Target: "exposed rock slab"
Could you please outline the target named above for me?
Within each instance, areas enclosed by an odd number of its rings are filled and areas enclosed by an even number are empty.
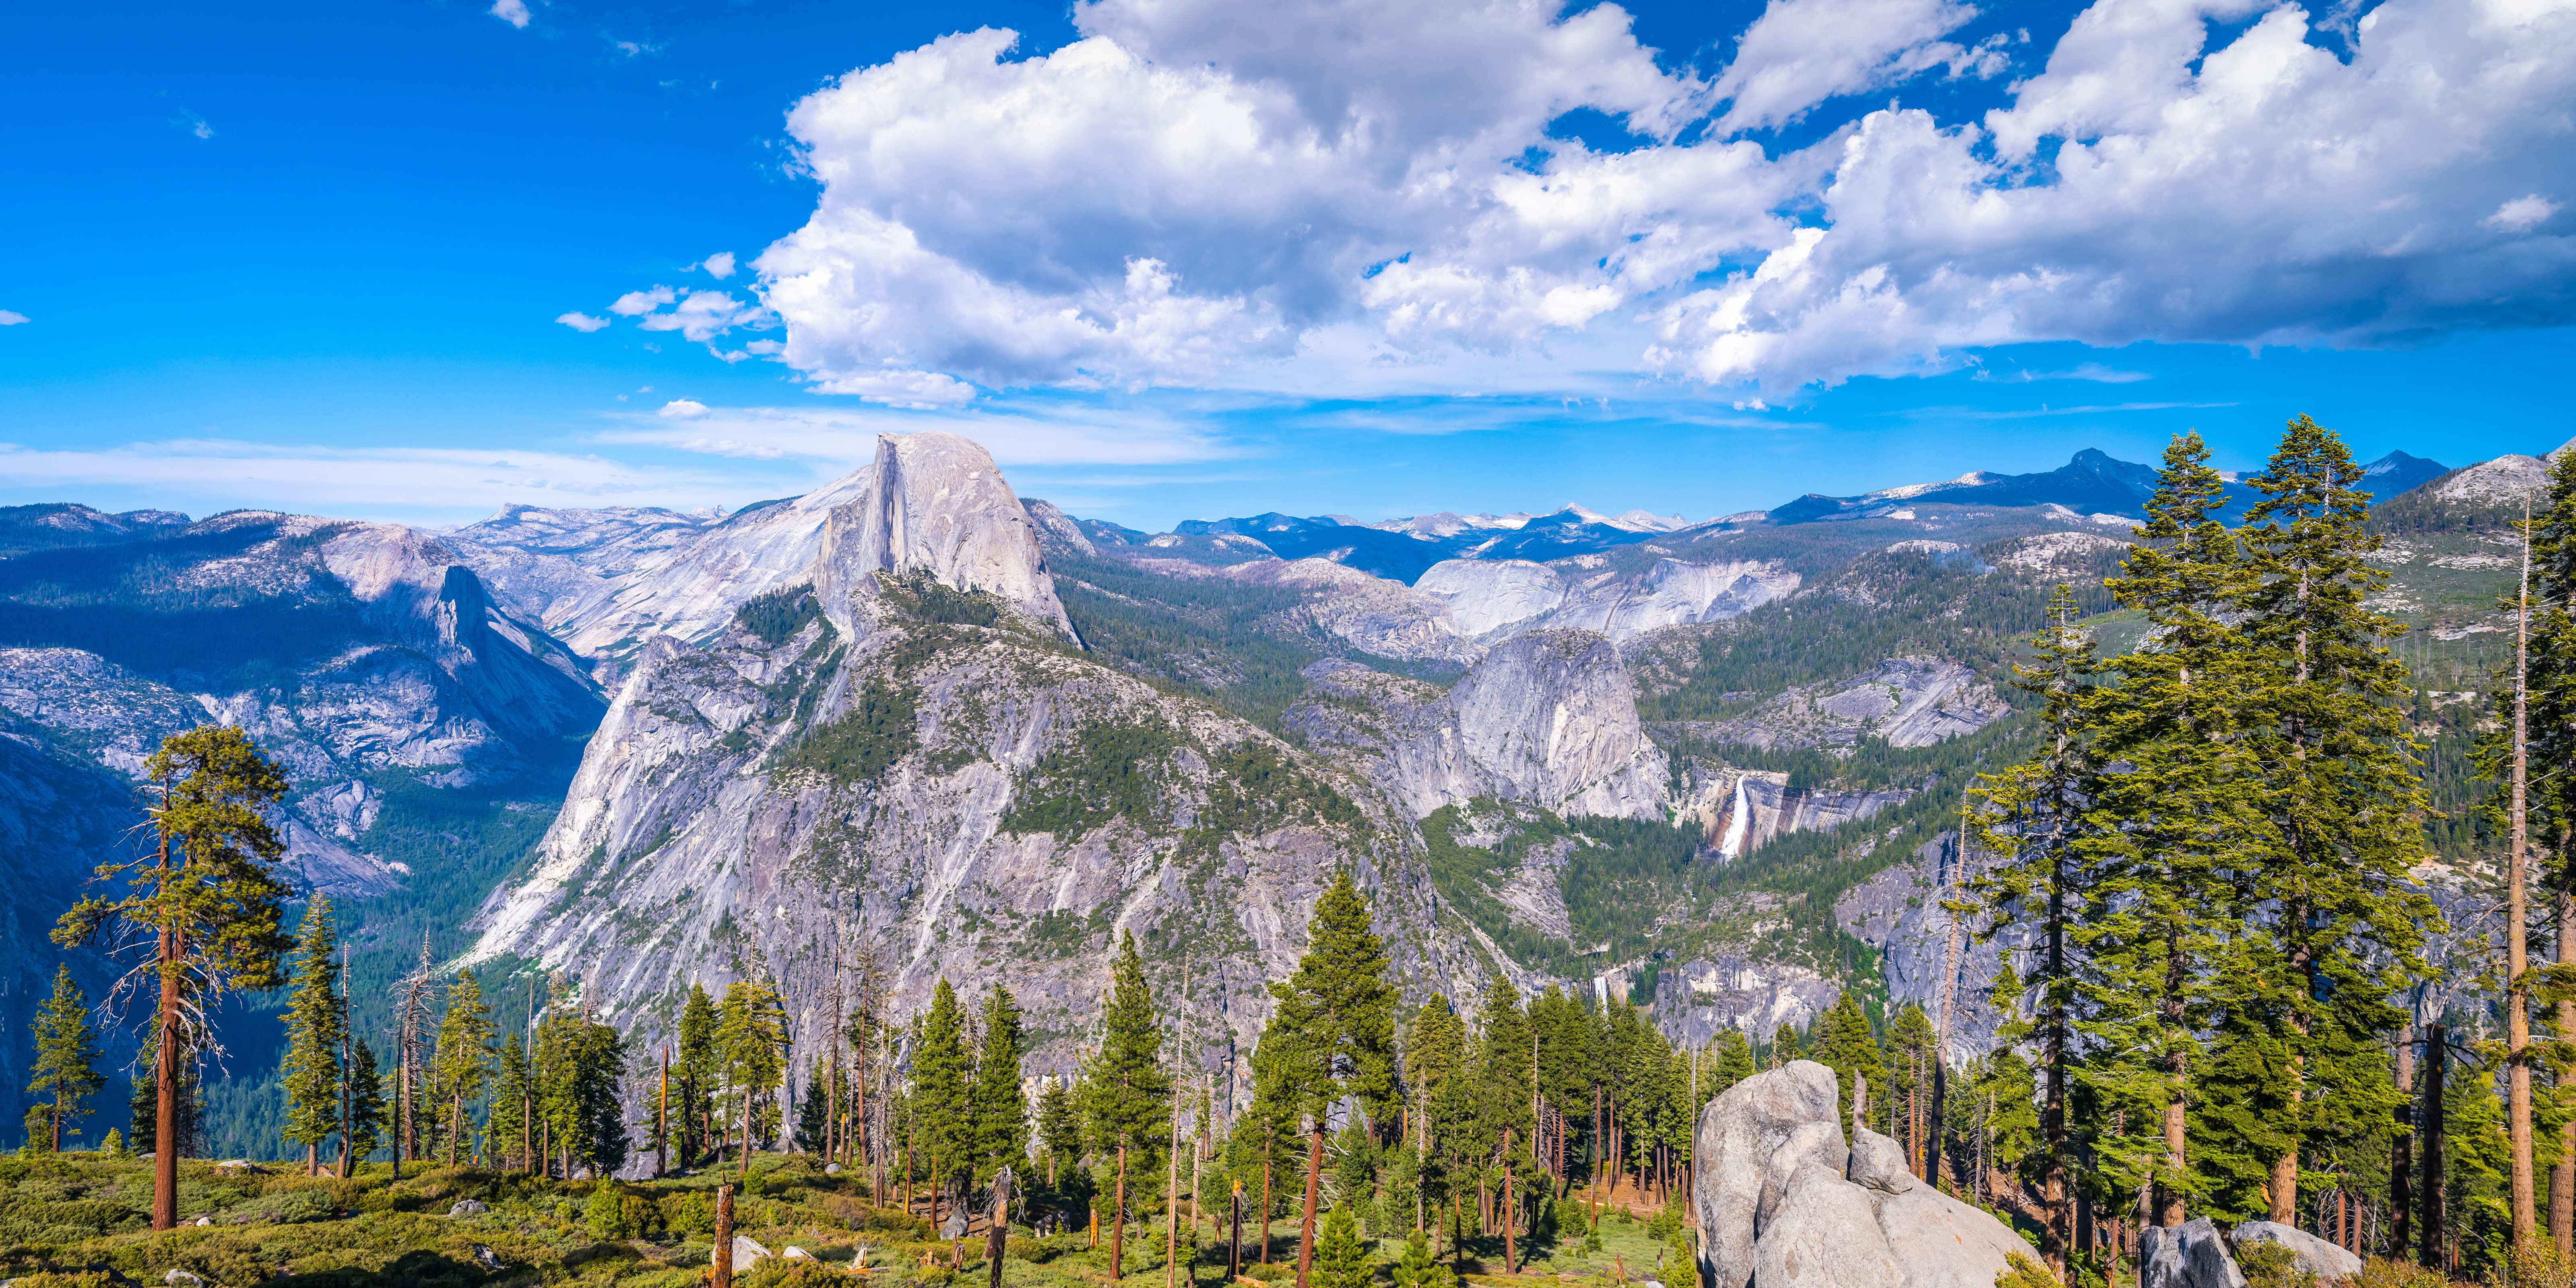
[[[2265,1242],[2278,1244],[2290,1250],[2296,1259],[2298,1269],[2321,1280],[2345,1280],[2358,1276],[2364,1267],[2361,1259],[2342,1247],[2292,1226],[2265,1221],[2238,1224],[2229,1234],[2230,1241],[2240,1252],[2248,1243]]]
[[[1359,758],[1374,781],[1416,816],[1480,796],[1528,802],[1565,815],[1661,818],[1667,773],[1664,752],[1645,737],[1636,717],[1634,687],[1607,638],[1589,632],[1526,633],[1493,648],[1449,690],[1384,674],[1335,659],[1307,668],[1311,696],[1285,718],[1318,746],[1343,748]]]

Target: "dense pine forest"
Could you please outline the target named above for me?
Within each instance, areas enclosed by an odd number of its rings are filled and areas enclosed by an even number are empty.
[[[115,999],[86,995],[67,967],[36,1016],[24,1145],[0,1170],[0,1273],[23,1285],[166,1282],[766,1284],[863,1273],[908,1284],[1293,1281],[1301,1288],[1418,1288],[1544,1276],[1603,1282],[1696,1280],[1695,1123],[1732,1086],[1801,1059],[1832,1069],[1844,1111],[1898,1143],[1912,1175],[2014,1224],[2058,1283],[2139,1284],[2141,1233],[2195,1219],[2294,1226],[2367,1259],[2366,1284],[2568,1283],[2576,1224],[2576,452],[2511,527],[2521,538],[2508,663],[2482,671],[2401,644],[2372,555],[2415,513],[2373,514],[2343,443],[2305,417],[2291,422],[2235,524],[2197,436],[2175,440],[2129,548],[2044,598],[1978,590],[1975,561],[1900,554],[1852,568],[1899,601],[1955,602],[2016,686],[2011,714],[1979,733],[1926,747],[1756,753],[1672,737],[1668,748],[1815,782],[1920,788],[1866,825],[1871,847],[1949,844],[1950,992],[1990,989],[2009,1017],[1993,1050],[1962,1050],[1941,1004],[1892,1005],[1832,907],[1871,868],[1852,828],[1787,835],[1713,870],[1695,830],[1471,802],[1424,820],[1429,873],[1447,899],[1469,903],[1531,844],[1566,844],[1573,941],[1503,941],[1514,963],[1563,978],[1595,939],[1624,954],[1648,943],[1643,911],[1760,891],[1782,908],[1779,933],[1840,971],[1841,995],[1811,1023],[1678,1043],[1654,1022],[1652,974],[1635,995],[1522,989],[1499,973],[1471,996],[1399,996],[1365,890],[1344,870],[1324,892],[1241,1080],[1224,1066],[1185,965],[1174,982],[1125,937],[1076,1066],[1040,1070],[1015,996],[936,984],[924,1009],[893,1010],[890,949],[862,938],[837,952],[823,1049],[797,1049],[778,982],[766,972],[670,1000],[672,1041],[654,1046],[602,1019],[576,979],[505,960],[455,966],[461,944],[348,939],[356,920],[277,875],[283,770],[241,729],[210,725],[168,737],[145,765],[150,832],[52,931],[64,953],[101,953],[124,971]],[[1747,631],[1708,636],[1690,682],[1647,700],[1664,720],[1727,715],[1740,693],[1827,677],[1905,647],[1901,617],[1846,599],[1824,624],[1840,651],[1757,646]],[[1197,604],[1144,607],[1107,562],[1070,569],[1067,607],[1099,647],[1169,661],[1174,641],[1240,635],[1290,600],[1215,582]],[[272,1130],[283,1163],[206,1158],[209,1071],[221,1061],[238,1119]],[[1043,773],[1090,784],[1059,811],[1116,811],[1132,749],[1090,745]],[[1274,721],[1309,653],[1275,641],[1237,709]],[[497,810],[452,823],[493,864],[526,847],[530,825]],[[747,628],[776,644],[815,613],[803,587],[752,602]],[[282,1035],[274,1051],[221,1050],[219,1016],[270,1007]],[[1451,839],[1476,811],[1509,816],[1497,851]],[[1961,977],[1975,944],[2001,947],[1999,978]],[[2247,1257],[2249,1283],[2297,1283],[2276,1261]],[[1350,823],[1350,804],[1320,787],[1307,805]]]

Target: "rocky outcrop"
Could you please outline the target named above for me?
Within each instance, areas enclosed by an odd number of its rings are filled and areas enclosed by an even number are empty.
[[[982,446],[954,434],[926,430],[912,435],[881,435],[875,460],[863,474],[857,498],[829,512],[813,577],[825,614],[846,633],[854,633],[851,600],[874,592],[876,573],[925,573],[953,589],[990,594],[1026,619],[1072,638],[1074,633],[1040,553],[1036,527]]]
[[[1554,631],[1519,635],[1491,650],[1448,690],[1376,672],[1345,661],[1329,660],[1307,668],[1311,696],[1287,714],[1286,722],[1317,745],[1350,754],[1374,782],[1415,816],[1481,796],[1531,803],[1563,815],[1663,818],[1667,768],[1663,752],[1645,737],[1636,717],[1634,688],[1608,639],[1588,632]]]
[[[1863,1129],[1845,1146],[1833,1072],[1819,1063],[1797,1061],[1739,1082],[1704,1109],[1695,1130],[1695,1211],[1701,1236],[1701,1270],[1714,1288],[1774,1288],[1786,1284],[1833,1288],[1990,1288],[2014,1251],[2036,1258],[2028,1243],[1989,1215],[1918,1182],[1906,1171],[1896,1143]]]
[[[2177,1227],[2148,1226],[2139,1232],[2139,1288],[2246,1288],[2246,1283],[2227,1246],[2226,1240],[2208,1217],[2200,1217]]]
[[[1263,983],[1295,969],[1314,899],[1336,870],[1352,869],[1369,888],[1400,979],[1412,991],[1455,991],[1482,969],[1455,937],[1429,933],[1439,918],[1407,824],[1361,782],[1242,721],[1088,659],[1063,638],[1046,571],[1008,542],[961,531],[942,507],[968,506],[1027,518],[999,481],[948,476],[980,468],[944,444],[935,455],[885,459],[887,484],[832,518],[811,577],[820,611],[775,641],[732,626],[700,644],[665,634],[648,643],[595,738],[528,877],[486,901],[476,958],[513,953],[574,974],[601,1012],[650,1036],[661,1032],[684,989],[765,972],[780,982],[805,1050],[823,1037],[835,965],[871,951],[886,972],[893,1014],[917,1009],[942,977],[970,995],[1001,984],[1016,993],[1034,1031],[1058,1034],[1032,1056],[1031,1073],[1069,1071],[1075,1037],[1095,1014],[1121,936],[1136,935],[1160,990],[1191,974],[1212,1073],[1248,1092],[1247,1052],[1270,1007]],[[942,608],[904,576],[934,576],[960,599]]]
[[[1742,716],[1722,721],[1695,721],[1683,726],[1700,737],[1766,749],[1854,747],[1863,737],[1876,736],[1901,749],[1926,746],[1984,728],[2010,709],[1988,683],[1960,663],[1935,658],[1902,657],[1883,660],[1871,674],[1844,682],[1794,687]]]
[[[1658,977],[1656,1017],[1664,1032],[1693,1047],[1703,1047],[1726,1028],[1767,1038],[1783,1023],[1807,1027],[1841,994],[1841,986],[1807,966],[1735,949],[1717,951],[1666,967]]]
[[[1878,813],[1909,798],[1914,792],[1903,789],[1856,791],[1821,788],[1791,789],[1786,772],[1703,767],[1695,764],[1685,771],[1685,784],[1677,808],[1681,815],[1699,822],[1710,847],[1719,859],[1730,861],[1749,854],[1777,837],[1795,832],[1828,830]]]
[[[2001,950],[2024,946],[2028,937],[2015,927],[1989,938],[1974,923],[1960,925],[1953,958],[1951,916],[1941,907],[1944,895],[1987,865],[1982,856],[1973,856],[1962,870],[1954,832],[1945,832],[1844,894],[1835,905],[1836,922],[1848,933],[1879,951],[1879,969],[1891,1004],[1915,1003],[1939,1023],[1945,975],[1952,980],[1948,1051],[1953,1060],[1966,1061],[1994,1049],[2006,1012],[1993,995],[1992,981],[1998,977]]]
[[[2287,1249],[2294,1257],[2297,1270],[2324,1282],[2348,1281],[2360,1275],[2364,1268],[2362,1259],[2342,1247],[2292,1226],[2266,1221],[2241,1223],[2229,1232],[2229,1239],[2239,1256],[2250,1243],[2272,1243]]]

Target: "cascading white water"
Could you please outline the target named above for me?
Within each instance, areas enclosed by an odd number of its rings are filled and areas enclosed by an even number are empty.
[[[1740,777],[1737,782],[1728,826],[1720,847],[1721,858],[1731,861],[1741,853],[1749,830],[1749,808],[1744,779]]]

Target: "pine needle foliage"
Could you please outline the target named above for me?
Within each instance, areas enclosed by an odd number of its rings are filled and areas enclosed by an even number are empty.
[[[52,994],[40,1007],[32,1025],[37,1048],[27,1091],[51,1099],[37,1108],[44,1125],[43,1151],[60,1152],[65,1137],[81,1134],[77,1123],[91,1112],[85,1101],[105,1086],[105,1078],[96,1065],[99,1054],[96,1031],[89,1020],[87,1002],[67,966],[58,965]]]
[[[341,1051],[346,1039],[343,1002],[339,994],[339,966],[335,958],[337,939],[328,895],[317,892],[305,911],[289,1011],[284,1016],[288,1046],[282,1061],[281,1080],[289,1104],[284,1139],[306,1147],[308,1174],[318,1171],[320,1145],[338,1130],[344,1086]]]

